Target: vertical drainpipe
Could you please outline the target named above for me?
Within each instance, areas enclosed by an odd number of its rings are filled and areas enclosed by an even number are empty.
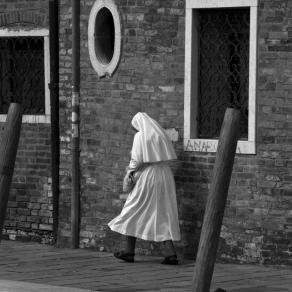
[[[53,237],[55,242],[57,241],[59,214],[59,171],[60,157],[59,152],[60,148],[59,131],[59,38],[58,9],[58,0],[49,0],[49,33],[50,55],[50,82],[49,86],[50,90],[51,123],[51,169],[52,183],[53,205]]]
[[[79,228],[80,206],[80,169],[79,160],[80,152],[79,145],[80,139],[79,126],[80,122],[79,117],[80,108],[79,104],[80,94],[80,0],[72,0],[72,183],[71,206],[71,224],[72,244],[72,248],[79,248]]]

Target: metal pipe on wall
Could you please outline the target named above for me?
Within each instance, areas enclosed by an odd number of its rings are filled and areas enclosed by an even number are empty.
[[[80,97],[80,0],[72,0],[72,183],[71,206],[71,228],[72,244],[72,248],[79,248],[79,229],[80,207],[80,167],[79,163],[80,151],[79,147],[80,139],[79,127],[80,121],[79,117],[80,109],[79,101]]]
[[[55,243],[57,240],[58,227],[59,215],[59,171],[60,157],[59,150],[60,152],[59,123],[59,31],[58,16],[59,12],[58,8],[58,0],[49,0],[49,22],[50,56],[50,82],[49,86],[50,90],[51,123],[51,170],[52,182],[53,204],[53,236]]]

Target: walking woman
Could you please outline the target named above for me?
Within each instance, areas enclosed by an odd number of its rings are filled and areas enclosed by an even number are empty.
[[[129,166],[127,168],[127,174],[124,180],[133,182],[134,186],[130,192],[121,213],[108,224],[111,230],[127,236],[126,245],[125,250],[114,253],[114,256],[127,262],[134,262],[136,238],[163,243],[165,256],[161,264],[167,264],[174,265],[178,264],[177,257],[173,242],[180,240],[180,234],[174,178],[170,167],[169,162],[177,158],[171,142],[163,128],[153,119],[146,114],[138,112],[133,118],[131,123],[133,127],[137,132],[134,137]]]

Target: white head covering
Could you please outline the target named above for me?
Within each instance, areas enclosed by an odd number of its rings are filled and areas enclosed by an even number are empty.
[[[170,160],[177,159],[172,143],[164,130],[155,120],[151,118],[145,113],[138,112],[133,118],[131,123],[134,128],[140,133],[141,139],[141,144],[142,152],[143,162],[151,162],[166,161]],[[132,149],[133,152],[139,149]],[[135,148],[135,142],[133,146]]]

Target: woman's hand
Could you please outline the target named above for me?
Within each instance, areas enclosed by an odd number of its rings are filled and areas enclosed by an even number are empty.
[[[136,171],[141,167],[143,163],[137,161],[133,159],[132,158],[129,164],[126,169],[126,171]]]
[[[127,171],[124,177],[123,182],[123,192],[127,192],[126,193],[131,191],[135,183],[134,182],[133,172],[129,171]]]

